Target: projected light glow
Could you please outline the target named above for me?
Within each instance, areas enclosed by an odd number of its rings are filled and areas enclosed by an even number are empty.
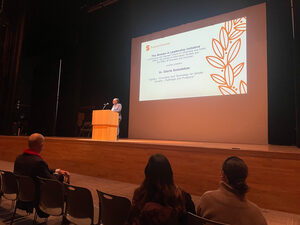
[[[213,25],[165,37],[141,43],[140,80],[139,101],[159,100],[166,99],[186,98],[207,96],[247,94],[246,36],[246,17],[236,19]]]

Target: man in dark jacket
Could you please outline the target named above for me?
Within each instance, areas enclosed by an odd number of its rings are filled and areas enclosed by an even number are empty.
[[[65,176],[68,179],[70,175],[69,172],[59,169],[49,169],[48,165],[43,159],[40,154],[43,148],[44,142],[45,139],[43,135],[36,133],[34,133],[29,137],[28,142],[28,149],[24,150],[23,154],[20,155],[16,158],[14,166],[14,173],[25,176],[36,177],[38,176],[44,178],[52,179],[56,179],[56,175],[55,177],[54,174],[57,174]]]
[[[39,177],[51,179],[57,179],[62,182],[65,179],[68,183],[70,175],[69,172],[59,169],[49,169],[48,164],[43,159],[40,154],[43,148],[45,138],[42,134],[34,133],[29,137],[28,142],[28,149],[25,149],[23,153],[16,158],[14,165],[14,173],[18,175],[27,176],[34,178]],[[40,209],[36,207],[38,199],[33,202],[25,202],[17,201],[17,207],[32,213],[35,206],[39,217],[48,217],[48,215],[39,210]]]

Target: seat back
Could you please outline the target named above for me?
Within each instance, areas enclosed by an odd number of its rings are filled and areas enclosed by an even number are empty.
[[[1,190],[3,194],[4,197],[10,200],[16,200],[18,191],[17,180],[15,174],[14,174],[11,172],[5,171],[1,171]]]
[[[124,225],[128,217],[131,204],[130,200],[124,197],[116,196],[104,193],[98,190],[97,189],[97,193],[99,198],[99,216],[103,225]]]
[[[45,213],[54,216],[59,216],[64,214],[64,205],[65,201],[64,196],[64,187],[63,183],[53,179],[47,179],[38,177],[39,189],[39,209]]]
[[[22,201],[23,202],[34,202],[36,199],[36,184],[32,177],[24,176],[17,175],[18,193],[18,200]]]
[[[93,224],[94,218],[94,210],[93,199],[90,190],[86,189],[86,188],[74,186],[66,184],[65,185],[65,192],[67,197],[66,212],[66,216],[68,220],[72,222],[72,218],[83,219],[87,218],[91,220],[89,224]]]
[[[218,222],[204,218],[196,215],[189,212],[187,214],[187,225],[229,225],[224,223]]]

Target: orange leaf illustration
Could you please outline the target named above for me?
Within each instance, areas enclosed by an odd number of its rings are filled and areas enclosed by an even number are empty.
[[[232,62],[235,58],[239,52],[240,51],[241,43],[241,39],[238,39],[238,40],[234,42],[228,52],[227,58],[227,62],[228,64]]]
[[[235,39],[239,37],[243,34],[244,31],[235,30],[229,35],[229,39],[231,40]]]
[[[241,20],[243,18],[239,18],[234,20],[234,25],[238,24]]]
[[[218,58],[214,56],[207,56],[206,59],[210,65],[211,65],[216,68],[220,69],[224,69],[225,65],[223,61]]]
[[[214,56],[207,56],[206,59],[209,64],[214,68],[221,69],[223,75],[217,74],[210,74],[211,79],[217,84],[219,85],[218,88],[222,95],[234,95],[239,93],[247,93],[247,83],[243,81],[239,81],[237,82],[235,78],[242,72],[246,62],[241,62],[233,68],[233,62],[237,57],[240,51],[241,47],[241,38],[239,38],[246,30],[246,19],[244,16],[243,18],[239,18],[230,21],[226,21],[220,29],[219,34],[219,39],[212,38],[212,49],[214,52]],[[234,84],[240,82],[239,87],[239,91],[237,85]]]
[[[240,90],[240,94],[246,94],[247,92],[247,83],[242,80],[241,79],[239,88]]]
[[[226,82],[224,78],[220,75],[216,74],[212,74],[210,75],[211,77],[216,83],[221,84],[226,84]]]
[[[234,75],[232,67],[229,63],[228,65],[226,65],[224,73],[225,77],[225,79],[229,87],[231,87],[233,85],[234,81]]]
[[[218,40],[214,39],[213,38],[212,45],[214,53],[218,56],[218,57],[223,59],[224,57],[224,50],[222,46]]]
[[[223,95],[231,95],[238,94],[231,88],[226,86],[222,86],[222,85],[218,87],[220,91],[222,94]]]
[[[231,32],[232,26],[232,21],[226,21],[225,24],[225,28],[228,34]]]
[[[220,42],[222,45],[225,51],[227,49],[228,45],[228,40],[229,42],[228,37],[228,35],[224,27],[222,27],[219,34],[219,38]]]
[[[244,66],[244,62],[243,62],[239,64],[233,68],[234,77],[238,76],[242,70]]]
[[[246,31],[246,23],[241,23],[236,26],[235,27],[234,29],[238,31]]]

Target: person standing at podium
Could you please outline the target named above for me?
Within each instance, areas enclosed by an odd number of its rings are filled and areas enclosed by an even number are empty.
[[[117,139],[119,139],[119,135],[120,129],[119,130],[121,120],[122,120],[121,112],[122,108],[122,106],[120,102],[119,98],[114,98],[112,102],[113,104],[111,111],[118,112],[119,116],[119,120],[117,132]]]

